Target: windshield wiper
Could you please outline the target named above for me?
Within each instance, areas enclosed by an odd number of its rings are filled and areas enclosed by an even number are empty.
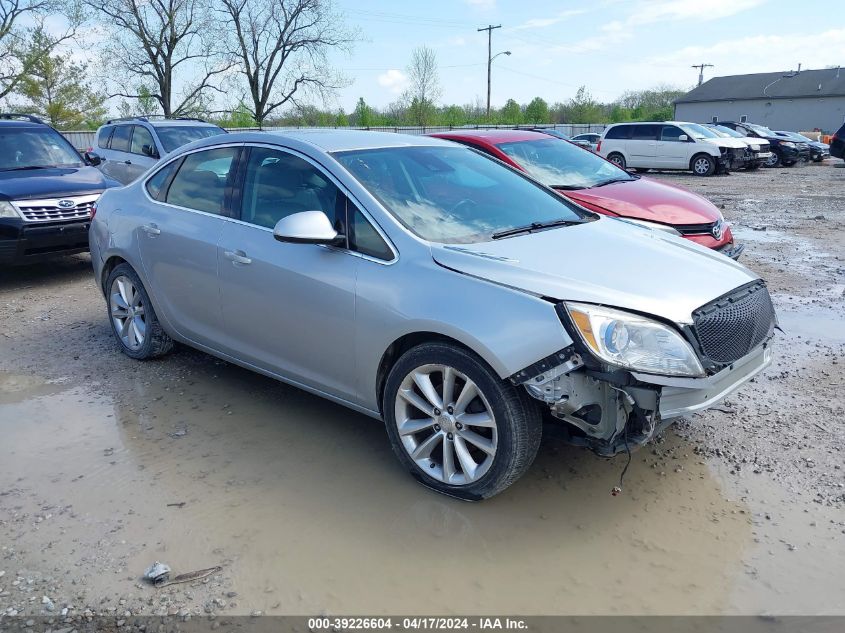
[[[550,185],[551,188],[558,190],[577,190],[589,188],[589,186],[583,185],[560,185],[554,184],[556,185]]]
[[[5,169],[1,171],[13,171],[28,170],[51,169],[56,168],[53,166],[27,165],[29,166],[24,166]]]
[[[552,228],[568,226],[584,223],[582,220],[575,220],[559,219],[545,222],[534,222],[528,225],[500,231],[492,234],[492,239],[499,239],[525,233],[530,233],[536,231]]]
[[[591,187],[600,187],[614,183],[619,182],[627,182],[635,180],[635,178],[632,177],[628,178],[615,178],[599,182]]]

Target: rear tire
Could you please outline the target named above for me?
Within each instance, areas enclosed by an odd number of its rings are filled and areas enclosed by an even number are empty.
[[[523,389],[499,378],[481,358],[469,351],[450,343],[434,342],[419,345],[404,353],[390,370],[385,386],[382,407],[387,433],[394,451],[402,464],[420,483],[441,493],[467,500],[479,500],[491,497],[507,488],[526,472],[536,457],[542,435],[542,424],[539,408]]]
[[[694,175],[705,177],[713,175],[715,173],[717,165],[715,159],[711,156],[707,154],[698,154],[693,157],[690,163],[690,168]]]
[[[173,348],[173,341],[162,328],[148,295],[138,275],[128,263],[122,263],[114,268],[109,275],[105,284],[108,316],[116,340],[126,355],[138,360],[145,360],[164,355]]]
[[[607,160],[616,165],[620,168],[624,170],[626,169],[626,161],[623,155],[617,152],[615,152],[608,155]]]

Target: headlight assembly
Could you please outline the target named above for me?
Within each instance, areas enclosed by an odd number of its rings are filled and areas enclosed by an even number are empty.
[[[704,371],[692,348],[677,331],[657,321],[619,310],[587,304],[566,302],[565,306],[581,338],[597,358],[609,364],[636,371],[655,374],[678,376],[704,376]]]
[[[10,202],[4,201],[0,201],[0,217],[7,218],[18,218],[19,214]]]
[[[781,146],[793,148],[796,147],[795,143],[791,142],[781,142],[780,144]]]

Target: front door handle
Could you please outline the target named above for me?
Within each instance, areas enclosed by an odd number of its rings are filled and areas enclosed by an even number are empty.
[[[233,262],[234,265],[247,265],[252,263],[252,260],[248,257],[247,257],[245,252],[241,250],[236,250],[234,251],[224,251],[224,256],[228,259]]]
[[[132,163],[131,160],[126,160],[125,159],[124,164],[129,165],[133,164]]]
[[[157,226],[156,224],[153,223],[146,225],[144,225],[141,227],[148,235],[152,236],[156,236],[161,234],[161,230]]]

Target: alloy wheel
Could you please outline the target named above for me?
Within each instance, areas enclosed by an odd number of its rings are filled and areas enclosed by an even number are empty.
[[[109,309],[115,331],[125,346],[131,350],[138,350],[144,343],[146,332],[145,308],[141,294],[135,286],[131,279],[122,275],[115,278],[112,284],[109,297]]]
[[[475,482],[487,472],[495,459],[498,437],[495,417],[488,401],[477,385],[464,374],[449,366],[440,364],[428,364],[416,368],[405,376],[395,397],[395,420],[402,445],[416,465],[433,478],[449,485],[461,486]]]
[[[694,163],[693,167],[695,172],[698,174],[705,174],[709,172],[710,168],[710,161],[707,159],[702,157],[697,159]]]

